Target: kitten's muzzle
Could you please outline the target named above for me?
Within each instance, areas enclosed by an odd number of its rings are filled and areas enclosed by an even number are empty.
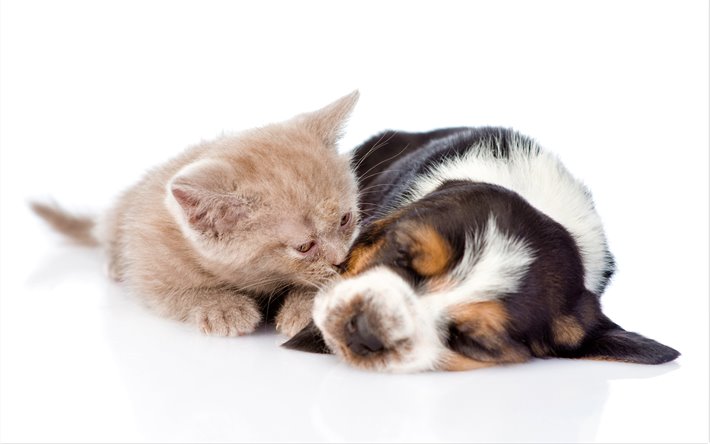
[[[384,350],[384,345],[378,336],[373,332],[367,314],[360,312],[351,318],[345,325],[345,341],[348,348],[354,353],[362,357]]]

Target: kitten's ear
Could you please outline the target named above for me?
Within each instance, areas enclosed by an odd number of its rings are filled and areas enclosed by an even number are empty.
[[[225,177],[225,166],[215,161],[202,161],[184,168],[176,175],[168,186],[170,195],[179,206],[183,219],[193,229],[203,233],[223,234],[232,230],[248,217],[249,211],[249,203],[246,199],[231,192],[226,188],[228,181]]]
[[[616,361],[645,364],[662,364],[676,359],[681,353],[672,348],[638,334],[625,330],[602,315],[603,317],[601,325],[586,338],[578,349],[572,352],[568,357],[586,359]]]
[[[237,196],[224,195],[188,185],[174,182],[171,186],[172,195],[182,209],[185,220],[191,228],[203,233],[210,232],[216,234],[224,234],[234,229],[248,214],[247,202]]]
[[[349,115],[352,111],[359,98],[359,91],[355,90],[349,94],[316,111],[311,112],[299,115],[298,118],[313,132],[322,139],[326,146],[335,147],[337,142],[342,135],[343,128]]]

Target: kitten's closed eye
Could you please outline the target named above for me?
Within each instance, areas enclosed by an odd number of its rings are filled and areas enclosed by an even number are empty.
[[[348,225],[352,219],[352,214],[353,213],[349,212],[347,213],[346,213],[341,217],[340,224],[341,227]]]
[[[294,248],[297,250],[297,251],[304,254],[308,252],[315,246],[315,242],[314,241],[311,241],[304,243]]]

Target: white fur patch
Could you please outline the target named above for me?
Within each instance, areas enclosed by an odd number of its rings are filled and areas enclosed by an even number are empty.
[[[520,282],[528,270],[528,266],[534,259],[534,254],[524,241],[510,237],[501,232],[496,225],[495,218],[491,216],[484,231],[481,236],[467,238],[463,258],[450,275],[454,283],[453,288],[438,292],[433,292],[422,296],[422,301],[429,306],[428,310],[438,316],[449,307],[462,304],[492,300],[517,291]]]
[[[518,136],[512,136],[512,146],[510,150],[510,158],[495,158],[487,147],[475,147],[462,156],[446,160],[418,179],[412,190],[398,205],[406,205],[419,199],[439,187],[443,182],[451,180],[467,180],[498,185],[518,193],[534,207],[562,225],[571,233],[579,249],[585,269],[585,286],[592,291],[599,291],[606,266],[606,240],[601,221],[594,207],[591,195],[583,184],[572,176],[556,156],[543,150],[529,141]]]

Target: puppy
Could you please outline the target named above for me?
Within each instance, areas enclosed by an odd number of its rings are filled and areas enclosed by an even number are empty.
[[[614,262],[589,191],[557,159],[531,139],[512,130],[497,128],[453,128],[418,134],[387,131],[355,149],[353,160],[359,182],[363,228],[343,266],[342,278],[315,297],[314,322],[286,343],[285,347],[322,352],[332,351],[356,367],[385,371],[465,370],[550,357],[580,358],[654,364],[669,362],[680,355],[676,350],[620,327],[602,313],[599,299],[614,271]]]

